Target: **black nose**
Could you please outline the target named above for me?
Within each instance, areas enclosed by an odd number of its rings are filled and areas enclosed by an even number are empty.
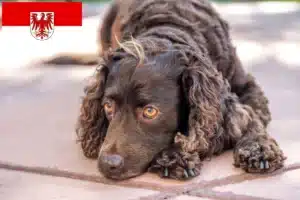
[[[123,168],[124,164],[124,160],[122,156],[115,154],[104,154],[100,156],[99,165],[100,168],[107,172],[111,173],[118,172]]]

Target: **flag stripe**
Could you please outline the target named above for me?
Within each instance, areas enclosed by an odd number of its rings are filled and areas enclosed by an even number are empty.
[[[2,2],[2,26],[30,26],[30,12],[54,12],[54,26],[82,26],[82,2]]]

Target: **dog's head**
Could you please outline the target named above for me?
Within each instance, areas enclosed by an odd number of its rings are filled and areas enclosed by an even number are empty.
[[[81,136],[82,146],[87,156],[92,157],[98,154],[98,167],[105,176],[114,179],[123,179],[139,175],[145,171],[155,156],[164,149],[170,147],[174,141],[174,137],[177,132],[188,133],[191,125],[201,125],[204,132],[214,128],[211,121],[215,120],[218,103],[216,99],[218,82],[208,82],[216,79],[216,75],[206,76],[205,70],[200,71],[196,68],[186,66],[185,59],[180,52],[170,48],[165,51],[145,51],[142,45],[134,41],[123,45],[117,51],[111,52],[106,57],[102,66],[97,70],[96,81],[87,88],[87,93],[82,106],[82,112],[79,122],[79,132]],[[91,148],[98,145],[99,149]],[[205,127],[207,123],[212,125]],[[205,116],[207,118],[199,120]]]

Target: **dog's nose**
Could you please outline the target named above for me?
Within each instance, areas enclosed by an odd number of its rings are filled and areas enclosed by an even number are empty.
[[[111,173],[118,172],[123,168],[124,164],[124,160],[122,156],[115,154],[105,154],[101,156],[100,159],[99,167]]]

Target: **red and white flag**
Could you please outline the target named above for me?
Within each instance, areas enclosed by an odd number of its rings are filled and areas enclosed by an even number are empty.
[[[15,27],[17,26],[28,27],[28,30],[35,39],[43,41],[49,39],[54,33],[55,27],[64,26],[82,26],[82,2],[2,2],[2,25],[4,29],[6,26]]]

